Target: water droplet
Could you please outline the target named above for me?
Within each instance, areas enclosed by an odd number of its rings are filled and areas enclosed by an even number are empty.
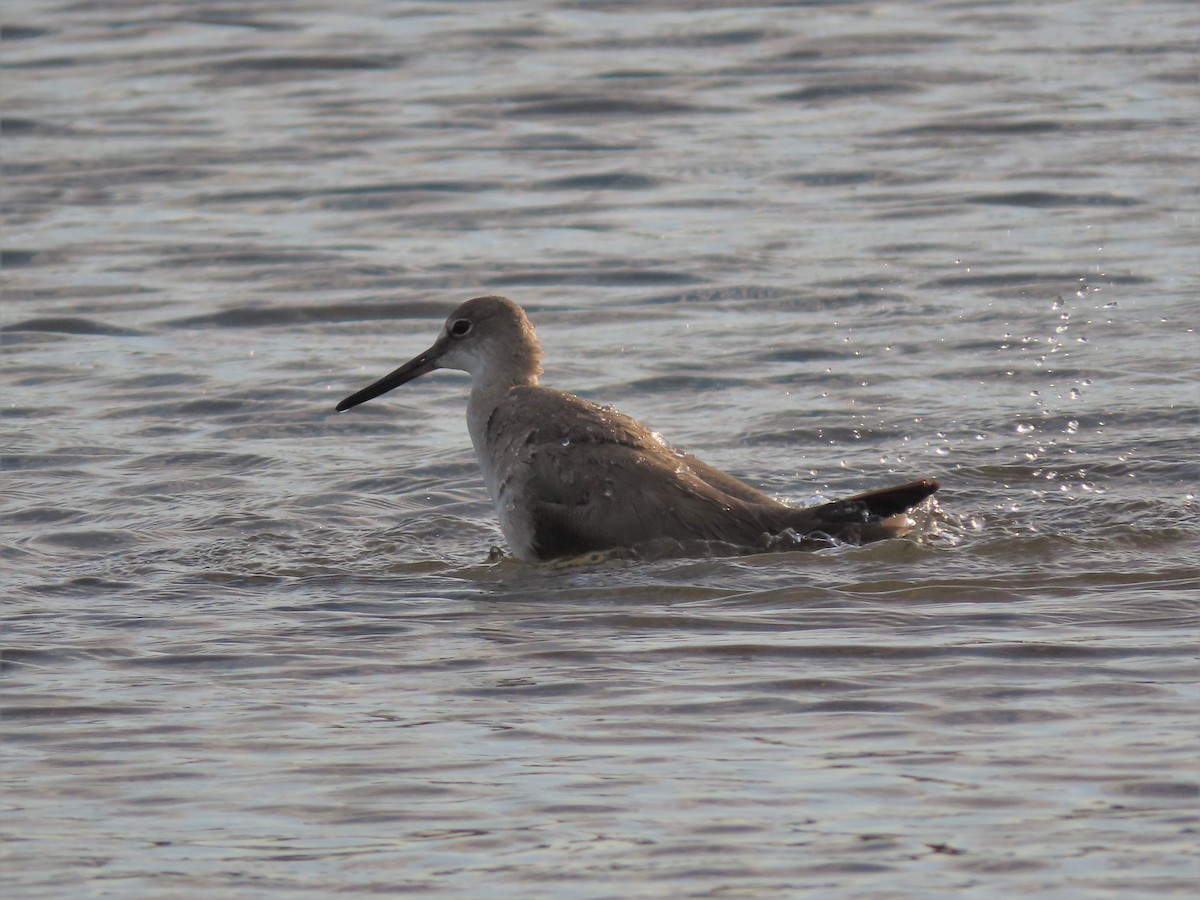
[[[1065,430],[1069,434],[1077,434],[1079,427],[1079,421],[1072,419],[1067,422]]]
[[[1021,434],[1030,434],[1035,430],[1035,426],[1027,423],[1018,423],[1015,428],[1016,433]]]
[[[571,445],[571,441],[570,438],[564,438],[561,440],[561,444],[563,447],[567,447]]]
[[[1072,388],[1069,394],[1070,398],[1076,400],[1081,399],[1081,392],[1076,388]]]

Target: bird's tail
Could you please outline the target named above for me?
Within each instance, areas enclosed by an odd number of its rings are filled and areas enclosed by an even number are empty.
[[[846,498],[799,511],[806,516],[802,524],[805,531],[796,530],[801,533],[821,532],[838,539],[858,543],[865,543],[898,536],[907,531],[911,524],[904,514],[938,490],[940,485],[935,479],[919,479],[905,484],[864,492]]]
[[[937,491],[940,487],[940,483],[933,479],[919,479],[905,484],[873,490],[850,496],[844,500],[864,503],[872,517],[885,518],[905,512],[912,508]]]

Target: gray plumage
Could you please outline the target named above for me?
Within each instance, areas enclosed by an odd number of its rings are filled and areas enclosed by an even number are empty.
[[[902,534],[909,523],[903,513],[938,489],[937,481],[925,479],[805,509],[792,508],[687,454],[674,450],[644,424],[615,410],[537,384],[542,352],[531,324],[520,306],[502,297],[482,297],[465,302],[451,314],[437,341],[428,351],[337,405],[341,412],[437,368],[460,368],[473,376],[466,418],[474,447],[503,532],[515,556],[528,560],[549,559],[658,541],[717,542],[742,548],[762,548],[771,537],[790,530],[799,545],[819,535],[858,543]]]

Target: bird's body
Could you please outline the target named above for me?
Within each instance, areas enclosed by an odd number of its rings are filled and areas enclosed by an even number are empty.
[[[741,548],[762,548],[770,538],[787,532],[800,541],[818,535],[858,543],[897,535],[906,528],[905,512],[938,489],[937,481],[921,480],[805,509],[792,508],[691,456],[674,450],[647,426],[615,410],[539,385],[541,350],[529,319],[518,305],[500,296],[469,300],[452,313],[436,343],[424,354],[341,402],[337,410],[345,410],[439,367],[461,369],[473,375],[467,410],[468,430],[502,529],[513,553],[524,560],[544,560],[661,541],[714,542]]]

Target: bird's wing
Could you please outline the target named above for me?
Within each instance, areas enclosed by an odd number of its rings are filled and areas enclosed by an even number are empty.
[[[754,545],[766,528],[750,506],[724,494],[694,475],[669,451],[658,454],[616,443],[596,443],[565,446],[555,442],[529,445],[522,454],[514,489],[528,516],[537,553],[542,559],[616,547],[627,547],[661,539],[681,541],[716,541],[743,546]]]
[[[782,506],[778,502],[768,495],[746,484],[740,480],[704,462],[689,454],[684,454],[681,459],[696,476],[715,489],[728,496],[747,503],[771,506]]]
[[[563,392],[537,386],[524,386],[513,389],[496,409],[488,423],[488,440],[511,453],[526,445],[599,446],[619,445],[636,450],[655,460],[660,467],[673,471],[683,467],[694,477],[726,497],[746,503],[770,506],[783,506],[766,494],[691,455],[674,449],[658,434],[639,421],[618,411]]]

